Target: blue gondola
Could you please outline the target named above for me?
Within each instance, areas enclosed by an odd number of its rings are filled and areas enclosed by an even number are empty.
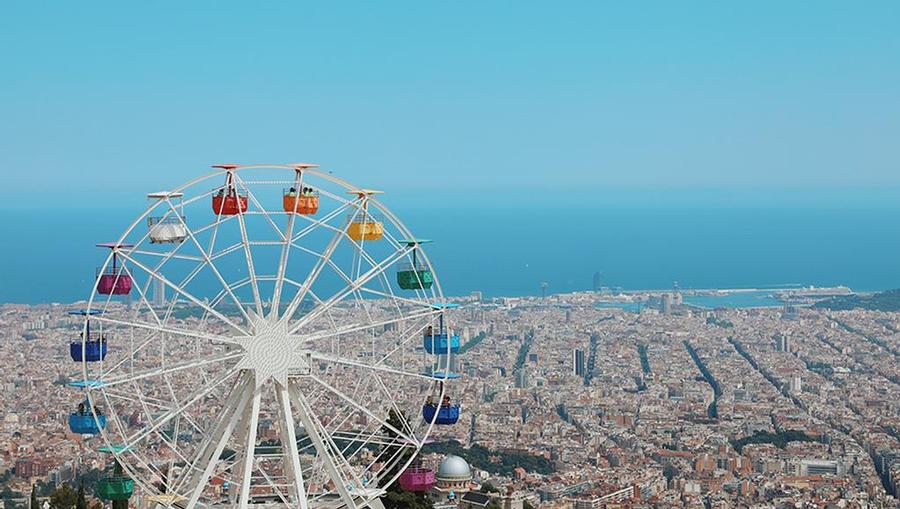
[[[106,335],[102,332],[92,332],[89,318],[86,320],[85,329],[81,337],[87,337],[87,341],[75,340],[70,343],[70,355],[74,362],[95,362],[103,360],[106,356],[107,352],[107,348]],[[69,311],[69,315],[78,315],[87,317],[100,314],[101,310],[89,309]]]
[[[80,341],[73,341],[70,345],[70,354],[72,359],[77,362],[95,362],[103,360],[107,353],[107,344],[105,338],[98,338],[98,340],[91,340],[84,343]]]
[[[97,434],[106,426],[107,420],[106,415],[97,415],[96,421],[91,412],[89,402],[86,400],[78,410],[69,415],[68,421],[69,427],[72,432],[84,435],[92,435]]]
[[[423,348],[430,354],[435,354],[439,355],[448,353],[458,353],[460,348],[460,338],[457,334],[449,335],[445,332],[443,333],[426,334],[423,338]]]
[[[423,406],[423,417],[426,422],[434,422],[438,425],[451,425],[456,423],[460,419],[461,408],[459,404],[451,404],[451,399],[444,391],[444,380],[458,379],[461,375],[452,372],[436,371],[435,372],[422,374],[425,376],[430,376],[438,381],[438,387],[434,394],[430,396],[427,401]],[[443,397],[443,401],[438,406],[437,401]]]
[[[461,344],[459,335],[455,334],[450,334],[445,330],[444,323],[444,316],[442,312],[439,316],[439,325],[436,329],[430,326],[427,328],[423,337],[423,348],[430,354],[440,355],[450,353],[454,354],[459,352]],[[441,305],[437,304],[432,306],[436,309],[446,309],[454,306],[450,304]]]
[[[441,406],[425,404],[423,407],[423,417],[426,422],[433,422],[438,425],[450,425],[455,424],[459,421],[461,407],[457,404],[446,406]]]

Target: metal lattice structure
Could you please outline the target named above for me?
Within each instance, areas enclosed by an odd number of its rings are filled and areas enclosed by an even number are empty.
[[[266,166],[219,165],[216,171],[169,191],[149,194],[150,205],[113,244],[90,296],[82,336],[71,354],[81,360],[82,386],[87,394],[85,414],[93,415],[106,449],[147,499],[164,506],[189,507],[269,503],[294,507],[369,507],[415,458],[439,418],[423,419],[423,409],[446,398],[454,336],[445,322],[447,310],[437,275],[421,245],[395,215],[376,199],[377,191],[359,188],[307,164]],[[102,344],[102,355],[91,357],[90,349]]]

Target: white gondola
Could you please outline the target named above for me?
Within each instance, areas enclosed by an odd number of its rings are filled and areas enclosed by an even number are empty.
[[[183,193],[162,191],[148,194],[148,199],[155,200],[169,200],[172,204],[173,210],[169,210],[168,213],[162,216],[148,217],[147,220],[148,227],[150,228],[149,235],[151,242],[159,244],[166,243],[181,243],[187,238],[187,231],[183,209]]]

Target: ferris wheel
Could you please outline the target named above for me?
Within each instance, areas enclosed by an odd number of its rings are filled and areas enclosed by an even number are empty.
[[[461,339],[450,327],[451,306],[445,302],[437,275],[419,240],[377,198],[379,191],[357,187],[309,164],[254,166],[224,165],[173,190],[148,194],[149,206],[116,241],[97,245],[109,250],[85,309],[72,312],[83,317],[82,333],[68,345],[72,359],[81,365],[81,379],[71,384],[83,391],[84,400],[68,419],[72,432],[103,437],[101,450],[114,456],[115,472],[98,483],[97,494],[106,500],[128,500],[137,490],[146,502],[164,507],[279,505],[302,508],[378,507],[377,499],[415,460],[434,426],[456,424],[461,409],[449,387]]]

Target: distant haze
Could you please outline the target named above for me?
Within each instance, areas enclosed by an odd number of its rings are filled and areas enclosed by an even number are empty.
[[[683,288],[732,287],[761,287],[792,283],[826,285],[846,284],[860,291],[900,287],[900,223],[896,222],[897,211],[838,210],[666,209],[615,208],[535,210],[527,208],[449,210],[396,205],[395,210],[416,235],[436,240],[426,247],[447,295],[462,295],[478,289],[488,295],[540,295],[540,281],[549,282],[548,293],[590,290],[594,272],[603,271],[603,284],[633,289],[668,288],[676,279]],[[96,265],[102,264],[106,253],[93,246],[94,242],[117,238],[140,211],[114,209],[103,213],[95,212],[67,216],[38,211],[10,212],[0,224],[0,236],[20,240],[26,244],[4,250],[0,302],[64,302],[88,298]]]

